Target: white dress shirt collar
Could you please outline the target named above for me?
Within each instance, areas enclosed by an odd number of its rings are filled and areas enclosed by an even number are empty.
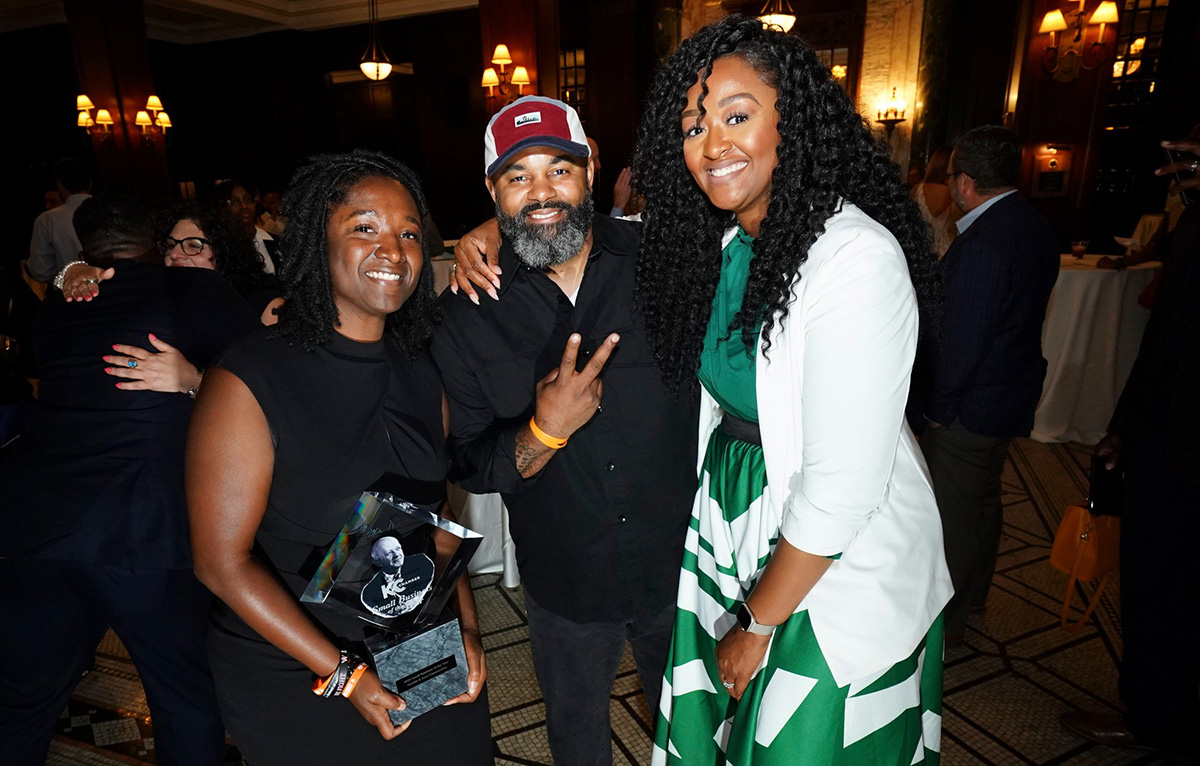
[[[1016,192],[1014,189],[990,198],[966,214],[956,222],[957,231],[961,234],[990,207],[1000,200]]]

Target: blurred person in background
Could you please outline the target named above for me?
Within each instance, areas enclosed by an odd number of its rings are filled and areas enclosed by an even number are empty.
[[[133,344],[155,331],[202,367],[213,363],[228,345],[258,324],[244,302],[226,281],[206,269],[165,269],[153,240],[153,222],[134,199],[107,194],[81,203],[74,217],[88,264],[114,270],[103,301],[79,305],[52,293],[39,312],[33,340],[41,377],[39,402],[9,460],[0,467],[0,604],[5,629],[0,632],[0,737],[7,765],[30,766],[45,764],[48,745],[68,699],[106,630],[112,628],[129,652],[142,681],[153,721],[157,759],[162,764],[221,764],[224,751],[224,728],[220,720],[203,638],[211,596],[193,575],[183,485],[184,444],[192,405],[190,398],[149,391],[120,392],[99,362],[115,341]]]
[[[1200,764],[1196,732],[1200,730],[1200,655],[1196,648],[1200,630],[1200,584],[1195,565],[1195,541],[1200,535],[1200,401],[1196,395],[1200,387],[1200,203],[1189,204],[1158,249],[1163,261],[1162,278],[1137,357],[1104,438],[1096,445],[1094,456],[1106,459],[1105,468],[1123,472],[1120,597],[1123,651],[1118,690],[1126,713],[1067,712],[1060,718],[1065,727],[1088,739],[1110,747],[1138,747],[1153,750],[1172,763]],[[1162,143],[1180,158],[1156,171],[1159,176],[1173,176],[1171,192],[1200,194],[1200,132],[1194,130],[1190,138]]]
[[[80,244],[72,223],[72,217],[83,201],[89,198],[92,180],[86,166],[82,161],[72,158],[65,158],[55,163],[54,170],[58,193],[64,202],[60,205],[49,208],[35,219],[30,246],[30,255],[27,267],[32,277],[43,283],[50,282],[59,271],[69,263],[79,260]]]

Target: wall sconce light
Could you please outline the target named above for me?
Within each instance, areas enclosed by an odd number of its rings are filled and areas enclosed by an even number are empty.
[[[776,29],[784,33],[788,33],[797,20],[788,0],[769,0],[764,6],[757,17],[766,29]]]
[[[498,74],[493,66],[484,70],[481,81],[481,86],[488,88],[488,98],[498,97],[503,98],[507,97],[506,104],[523,95],[523,87],[531,85],[531,81],[525,66],[514,66],[511,72],[506,72],[506,67],[514,62],[506,44],[498,44],[495,48],[491,62],[501,69]],[[517,92],[513,94],[511,86],[516,86]]]
[[[1049,34],[1049,41],[1043,53],[1042,65],[1045,72],[1059,82],[1068,82],[1077,78],[1081,69],[1092,70],[1105,61],[1109,53],[1105,39],[1106,25],[1118,23],[1118,10],[1114,0],[1102,0],[1089,17],[1085,12],[1086,0],[1079,0],[1078,7],[1064,12],[1056,8],[1046,13],[1038,30],[1038,34]],[[1096,26],[1100,27],[1096,40],[1089,45],[1086,40],[1087,35],[1085,27]],[[1057,33],[1073,31],[1073,34],[1063,36],[1061,44]],[[1096,48],[1100,49],[1098,55],[1093,53]]]
[[[78,111],[77,126],[83,129],[90,134],[110,133],[114,121],[108,109],[97,109],[94,120],[90,112],[96,106],[86,94],[77,95],[76,106]],[[147,100],[146,109],[137,111],[134,124],[142,128],[143,134],[148,135],[155,132],[164,133],[173,125],[158,96],[152,94]]]
[[[877,104],[877,122],[885,126],[886,134],[889,141],[896,125],[905,121],[905,117],[907,104],[905,100],[897,96],[897,88],[893,87],[891,99]]]
[[[376,0],[369,0],[369,43],[360,63],[360,69],[367,78],[374,81],[381,81],[389,76],[393,67],[378,40],[378,21]]]
[[[91,115],[91,110],[96,108],[91,99],[85,94],[79,94],[76,100],[76,107],[78,111],[77,120],[77,126],[84,129],[85,133],[92,134],[105,134],[111,131],[113,121],[107,109],[97,109],[95,119]]]
[[[77,122],[77,126],[83,128],[86,133],[107,131],[112,123],[112,121],[107,110],[98,110],[97,117],[94,121],[89,111],[95,108],[94,104],[86,94],[79,94],[76,100],[76,107],[78,111]],[[102,114],[107,120],[97,131],[92,130],[98,123]]]

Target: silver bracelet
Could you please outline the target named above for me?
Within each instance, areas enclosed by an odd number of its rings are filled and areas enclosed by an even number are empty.
[[[72,267],[76,265],[87,265],[86,261],[78,260],[69,263],[62,268],[55,277],[53,281],[53,286],[60,291],[62,291],[67,272]]]

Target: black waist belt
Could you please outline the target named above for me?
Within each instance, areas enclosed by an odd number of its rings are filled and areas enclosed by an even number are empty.
[[[738,418],[728,412],[724,412],[722,418],[720,426],[725,433],[733,438],[762,447],[761,431],[757,423]]]

